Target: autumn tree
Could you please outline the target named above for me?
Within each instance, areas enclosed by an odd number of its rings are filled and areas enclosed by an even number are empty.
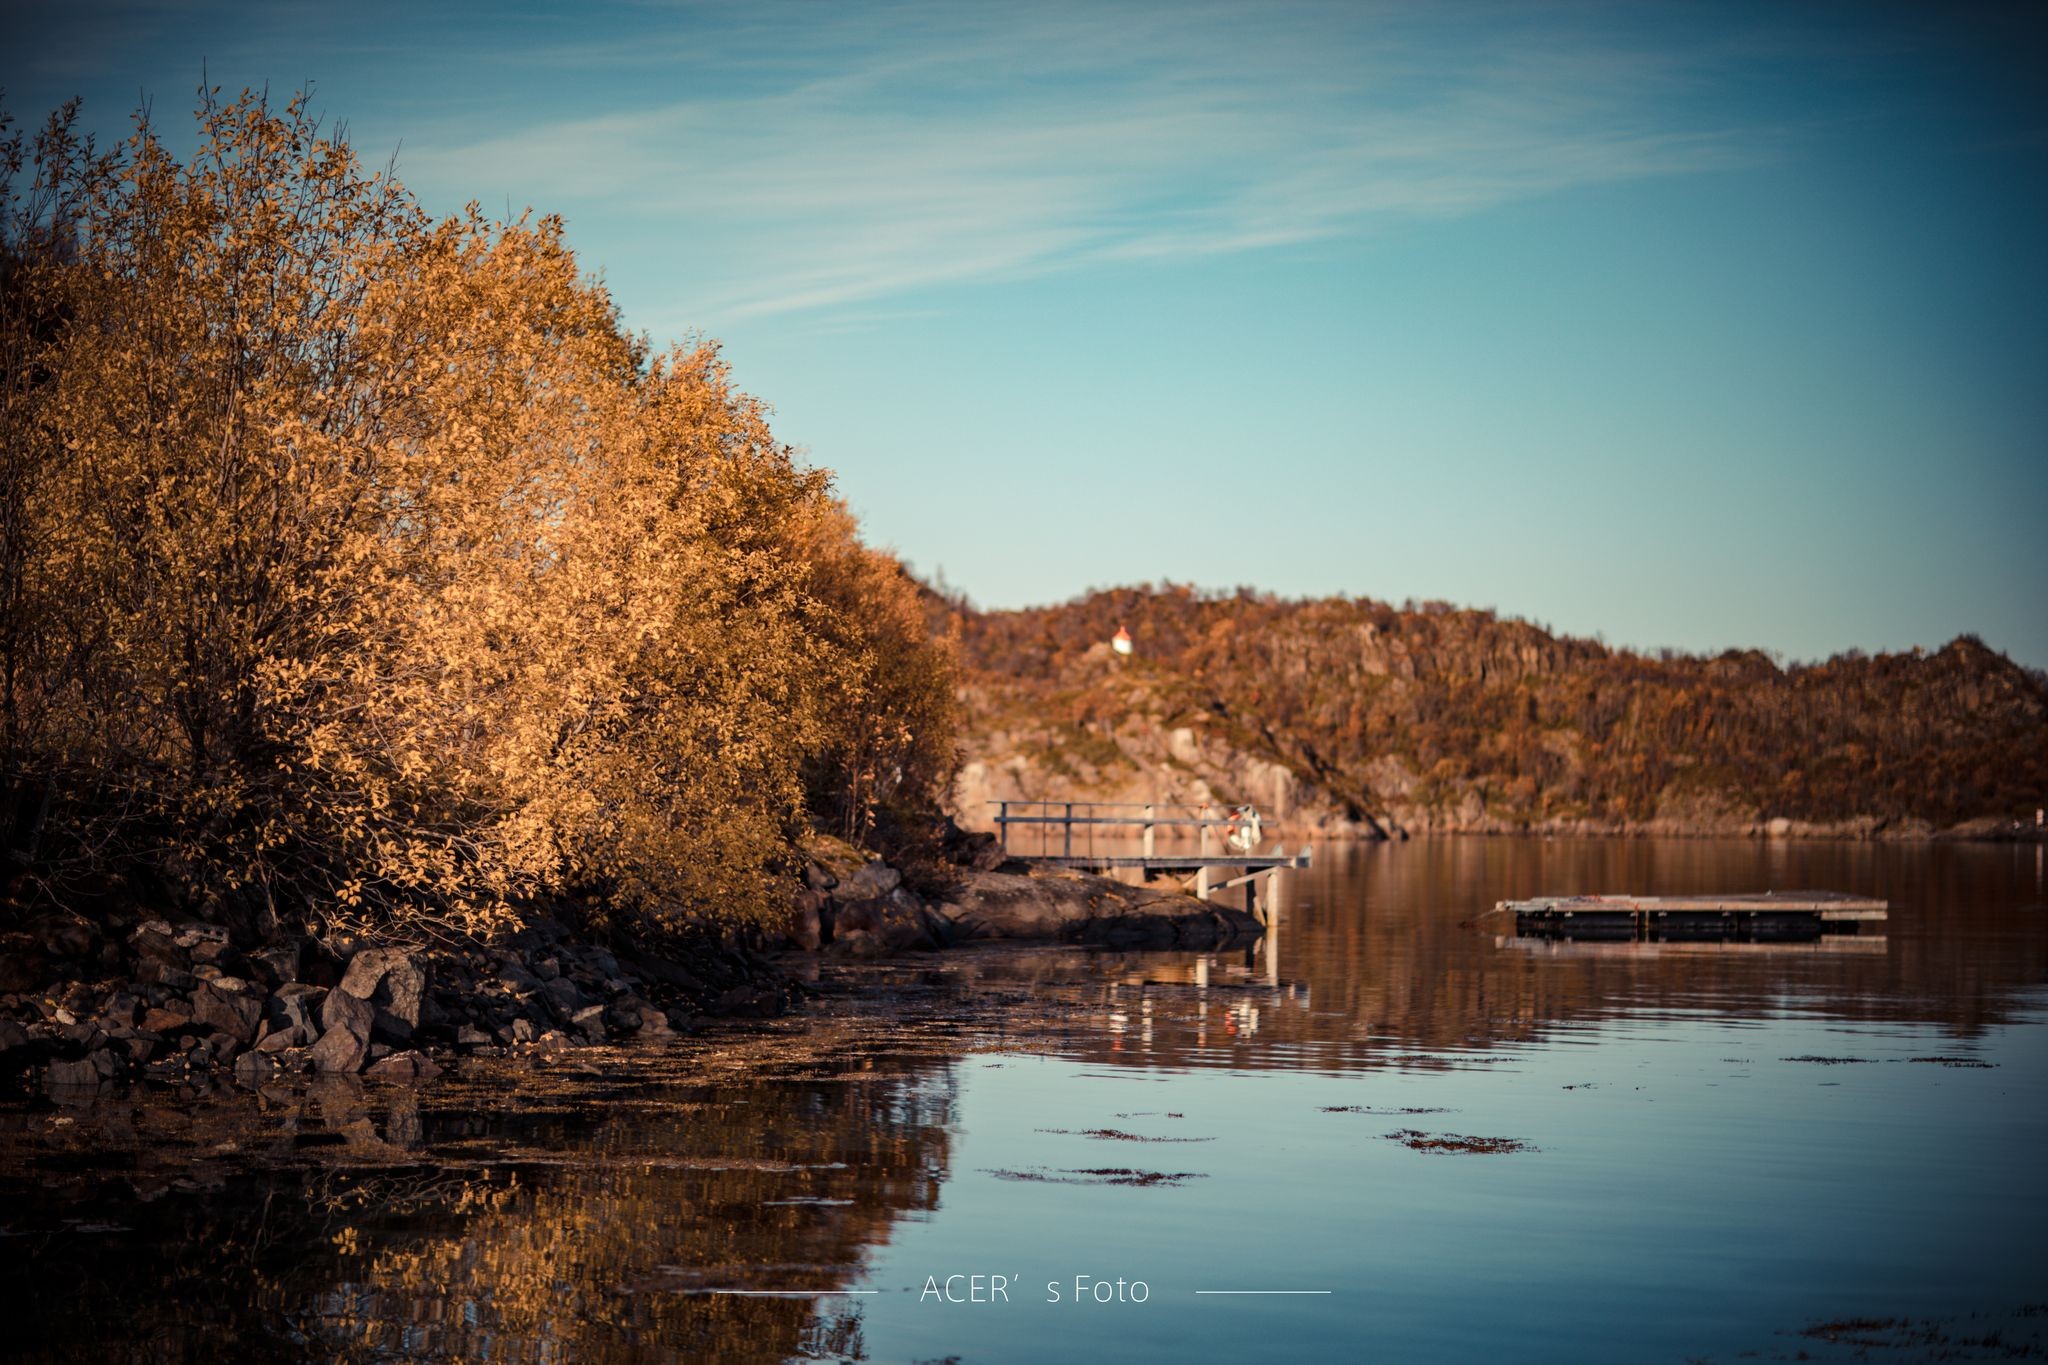
[[[958,707],[954,642],[946,633],[935,635],[920,587],[896,557],[860,544],[852,516],[837,504],[817,520],[801,553],[810,570],[811,629],[832,646],[843,681],[827,698],[824,742],[813,750],[807,774],[810,810],[835,833],[858,842],[868,837],[880,816],[934,811],[945,802],[957,762]]]
[[[894,560],[861,547],[824,474],[796,462],[708,344],[656,356],[622,329],[609,295],[580,271],[558,219],[429,218],[387,171],[370,171],[296,99],[205,92],[195,155],[173,157],[145,117],[117,155],[97,157],[61,117],[36,141],[10,140],[2,381],[7,465],[0,476],[0,629],[13,852],[32,875],[14,893],[72,901],[140,889],[222,913],[475,927],[537,896],[572,894],[620,911],[671,918],[764,916],[785,899],[797,844],[822,794],[836,823],[891,796],[926,800],[951,772],[949,656],[904,615],[915,599]]]

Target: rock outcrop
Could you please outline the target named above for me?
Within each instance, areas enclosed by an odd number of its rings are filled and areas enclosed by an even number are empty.
[[[0,994],[0,1085],[36,1078],[58,1100],[88,1097],[106,1083],[138,1079],[172,1083],[217,1070],[257,1086],[284,1072],[309,1072],[409,1082],[431,1079],[440,1069],[428,1053],[528,1047],[545,1050],[628,1039],[672,1037],[708,1015],[774,1015],[788,1006],[794,986],[764,957],[709,942],[685,964],[644,952],[624,959],[546,919],[482,944],[432,947],[314,939],[240,946],[217,924],[146,919],[117,938],[81,918],[51,917],[0,945],[8,991]]]
[[[1181,893],[1133,885],[1070,870],[1021,872],[975,872],[964,875],[937,909],[962,939],[1052,940],[1124,947],[1205,948],[1256,937],[1262,930],[1257,921],[1243,910],[1209,903]]]
[[[956,866],[927,897],[909,890],[897,870],[837,841],[819,840],[806,873],[806,889],[797,895],[786,934],[791,946],[835,956],[867,957],[934,949],[977,940],[1022,940],[1168,948],[1205,948],[1258,936],[1260,924],[1242,910],[1209,903],[1176,891],[1130,884],[1069,870],[1030,867],[987,857],[993,843],[983,838],[967,843],[963,866]]]

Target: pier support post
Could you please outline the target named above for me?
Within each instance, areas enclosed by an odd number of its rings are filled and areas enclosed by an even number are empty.
[[[1266,952],[1265,962],[1266,978],[1270,985],[1277,987],[1279,983],[1279,969],[1278,964],[1281,914],[1278,889],[1281,881],[1276,873],[1268,890],[1265,932],[1261,940]]]

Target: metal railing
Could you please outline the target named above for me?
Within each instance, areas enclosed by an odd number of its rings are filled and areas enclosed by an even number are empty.
[[[995,822],[1004,854],[1012,854],[1010,826],[1039,827],[1039,856],[1075,857],[1074,831],[1077,826],[1087,830],[1083,856],[1095,856],[1094,834],[1099,827],[1142,830],[1143,857],[1155,857],[1155,831],[1162,827],[1191,827],[1199,829],[1200,855],[1208,856],[1211,828],[1237,825],[1242,821],[1237,812],[1249,808],[1214,804],[1130,803],[1002,800],[988,802],[998,808]],[[1061,852],[1054,856],[1048,847],[1054,827],[1060,827]]]

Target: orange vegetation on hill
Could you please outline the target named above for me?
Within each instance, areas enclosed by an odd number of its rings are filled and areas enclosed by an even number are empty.
[[[1245,591],[1217,595],[1173,585],[1101,591],[1052,608],[979,612],[961,600],[934,605],[958,634],[968,681],[966,805],[983,796],[1252,799],[1323,827],[1739,829],[1778,819],[1863,833],[1946,827],[1973,820],[2025,820],[2048,799],[2048,681],[1966,635],[1933,653],[1847,654],[1817,664],[1783,665],[1757,650],[1706,657],[1628,652],[1480,610],[1344,599],[1289,601]],[[1120,660],[1105,645],[1122,625],[1136,638],[1133,658]]]

